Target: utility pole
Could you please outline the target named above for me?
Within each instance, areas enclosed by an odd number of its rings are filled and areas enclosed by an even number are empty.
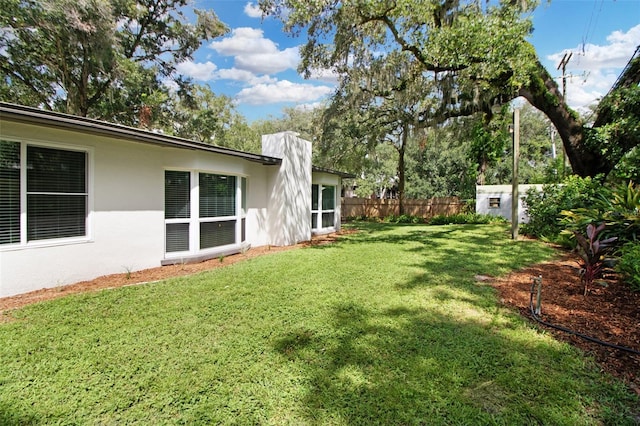
[[[557,68],[562,70],[562,84],[563,98],[563,102],[567,103],[566,88],[566,67],[568,63],[572,56],[572,52],[568,52],[570,53],[565,53]],[[564,179],[567,159],[566,151],[563,153],[562,176]]]
[[[568,63],[572,56],[572,52],[568,53],[565,53],[557,68],[558,70],[562,69],[562,82],[563,98],[566,103],[566,67]]]
[[[550,132],[551,143],[552,153],[552,158],[554,167],[553,171],[554,177],[553,175],[554,182],[558,182],[559,178],[558,177],[558,171],[556,161],[557,155],[555,139],[556,132],[555,128],[551,125]]]
[[[520,110],[516,108],[513,114],[513,162],[512,185],[512,199],[511,218],[512,228],[511,226],[512,239],[517,240],[518,238],[519,204],[518,177],[518,162],[519,158],[520,132]]]

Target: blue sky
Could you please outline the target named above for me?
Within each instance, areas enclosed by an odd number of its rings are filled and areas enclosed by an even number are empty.
[[[205,44],[197,51],[193,61],[181,64],[177,71],[202,83],[209,84],[215,93],[227,95],[235,100],[238,109],[249,121],[279,116],[282,107],[313,107],[332,93],[336,82],[329,76],[305,80],[295,71],[299,61],[298,47],[304,43],[304,38],[295,38],[283,33],[279,21],[272,18],[262,19],[255,2],[243,0],[193,0],[196,9],[212,9],[231,30],[227,35]],[[530,39],[543,63],[553,76],[559,78],[562,72],[556,69],[565,52],[574,53],[566,68],[568,103],[574,108],[583,109],[605,94],[613,84],[640,42],[640,0],[543,0],[533,15],[534,31]]]

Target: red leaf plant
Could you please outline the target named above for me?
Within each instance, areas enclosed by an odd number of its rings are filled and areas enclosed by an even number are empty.
[[[577,251],[582,260],[580,267],[581,281],[584,286],[584,295],[587,295],[588,289],[595,280],[602,275],[604,256],[611,247],[611,243],[618,239],[613,237],[600,240],[598,237],[605,228],[605,223],[602,223],[597,227],[590,223],[586,229],[586,236],[574,230],[577,243]]]

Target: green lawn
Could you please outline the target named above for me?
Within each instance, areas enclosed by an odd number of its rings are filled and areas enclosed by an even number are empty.
[[[639,405],[622,384],[598,372],[592,361],[499,305],[494,289],[474,283],[475,274],[501,275],[519,267],[552,257],[551,249],[532,241],[511,242],[506,226],[397,226],[368,224],[336,244],[275,253],[202,274],[157,283],[65,297],[12,312],[15,321],[0,325],[0,424],[342,424],[571,424],[634,424],[632,412]]]

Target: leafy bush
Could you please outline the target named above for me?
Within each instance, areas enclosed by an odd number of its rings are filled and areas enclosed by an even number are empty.
[[[577,208],[570,211],[562,211],[561,225],[567,230],[566,234],[578,232],[590,224],[606,223],[606,228],[601,237],[617,238],[617,246],[622,246],[625,242],[636,241],[640,238],[640,185],[629,184],[622,184],[610,191],[603,187],[599,192],[597,198],[593,200],[591,208]]]
[[[624,245],[621,250],[619,259],[616,265],[616,271],[621,274],[623,281],[629,285],[633,291],[640,291],[640,243],[636,242],[632,242]]]
[[[611,244],[617,239],[616,237],[606,238],[601,238],[601,234],[606,226],[604,222],[596,227],[593,223],[586,226],[586,236],[575,230],[575,235],[577,243],[577,251],[582,260],[581,265],[581,279],[584,285],[584,295],[586,295],[590,286],[596,278],[601,276],[604,264],[604,256],[611,248]]]
[[[560,184],[544,185],[542,194],[533,189],[529,190],[524,200],[530,218],[529,223],[521,225],[521,233],[537,237],[545,237],[555,241],[564,227],[559,221],[562,211],[569,211],[579,208],[591,208],[595,200],[602,197],[601,192],[606,191],[597,179],[583,178],[576,176],[569,176]]]
[[[471,213],[460,213],[462,214],[448,215],[439,215],[435,216],[428,221],[429,225],[465,224],[479,224],[502,223],[508,222],[502,217],[485,214]]]
[[[403,224],[414,223],[412,224],[424,223],[425,221],[422,217],[414,216],[404,214],[399,216],[391,215],[383,219],[384,222],[393,223]]]
[[[640,184],[636,185],[630,180],[627,185],[622,185],[613,192],[612,208],[606,218],[613,225],[619,230],[618,235],[621,241],[630,242],[640,240]]]

